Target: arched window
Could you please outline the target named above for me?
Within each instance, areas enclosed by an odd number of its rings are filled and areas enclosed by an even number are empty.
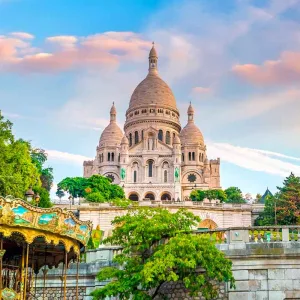
[[[106,160],[110,161],[110,154],[109,152],[107,157],[109,158]]]
[[[118,155],[118,162],[120,162],[120,152]]]
[[[153,162],[154,161],[150,160],[148,162],[148,177],[153,177]]]
[[[138,182],[137,181],[137,171],[135,170],[133,174],[134,179],[133,177],[134,180],[134,183]]]
[[[166,169],[164,172],[164,183],[167,183],[168,181],[168,173]]]
[[[139,136],[138,131],[135,131],[135,143],[136,145],[139,141]]]
[[[192,152],[192,160],[195,161],[195,152]]]
[[[182,153],[182,162],[184,162],[184,153]]]
[[[173,143],[176,135],[173,131]]]
[[[189,157],[189,161],[191,161],[191,153],[190,151],[188,155]]]
[[[166,133],[166,144],[168,144],[169,146],[170,142],[170,133],[168,130]]]
[[[163,131],[161,130],[159,130],[158,137],[159,140],[162,141],[163,141]]]
[[[130,132],[129,137],[129,145],[131,148],[132,144],[132,135]]]
[[[111,160],[114,161],[114,153],[111,153]]]
[[[144,137],[144,130],[142,130],[141,134],[141,138],[143,141]]]

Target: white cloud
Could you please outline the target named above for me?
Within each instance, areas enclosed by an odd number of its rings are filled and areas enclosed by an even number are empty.
[[[277,175],[284,177],[288,176],[292,172],[300,177],[300,165],[298,165],[278,159],[279,158],[287,158],[295,160],[300,161],[300,158],[288,156],[284,154],[268,151],[243,147],[235,146],[230,144],[224,143],[218,143],[211,142],[207,143],[209,156],[212,157],[220,157],[222,161],[228,162],[243,168],[251,170],[256,171]]]
[[[69,152],[65,152],[54,150],[46,150],[46,152],[48,155],[48,159],[58,161],[56,160],[67,162],[65,163],[70,163],[82,165],[84,160],[91,160],[92,158],[81,155],[68,153]]]

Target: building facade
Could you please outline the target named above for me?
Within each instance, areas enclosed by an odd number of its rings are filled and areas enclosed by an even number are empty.
[[[89,177],[95,174],[99,174],[109,177],[113,182],[123,187],[127,197],[132,200],[171,200],[180,201],[188,197],[193,189],[211,189],[220,188],[220,159],[208,160],[203,135],[194,122],[195,113],[191,103],[188,108],[188,124],[181,130],[180,114],[177,108],[176,101],[171,89],[160,77],[158,73],[158,57],[154,45],[149,54],[149,68],[147,76],[135,89],[130,100],[129,107],[126,112],[126,119],[123,133],[116,122],[117,113],[114,103],[110,111],[110,123],[102,132],[94,161],[84,161],[84,177]]]

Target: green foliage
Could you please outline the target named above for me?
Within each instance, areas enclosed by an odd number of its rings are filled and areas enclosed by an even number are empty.
[[[283,182],[283,187],[277,187],[278,190],[276,202],[277,206],[276,210],[277,216],[277,223],[280,225],[300,225],[300,218],[299,220],[300,213],[300,178],[291,173]]]
[[[79,177],[67,178],[63,179],[58,185],[58,190],[66,191],[71,194],[74,198],[83,197],[87,200],[91,202],[97,202],[101,203],[111,201],[114,199],[124,199],[125,195],[123,189],[117,185],[111,183],[111,180],[105,177],[98,175],[94,175],[88,178]]]
[[[64,191],[60,189],[57,189],[56,194],[56,196],[60,199],[64,197],[65,195]]]
[[[51,201],[49,191],[47,190],[43,187],[34,187],[33,190],[35,193],[36,194],[38,193],[40,197],[40,202],[39,200],[38,206],[44,208],[49,208],[53,206],[52,202]]]
[[[99,281],[111,280],[108,284],[92,293],[93,299],[104,299],[109,296],[116,296],[120,299],[153,299],[158,295],[160,286],[165,282],[181,280],[192,295],[201,291],[207,300],[216,295],[217,291],[212,285],[213,280],[222,281],[226,280],[234,284],[231,269],[231,264],[207,237],[191,234],[191,230],[199,223],[200,219],[186,210],[180,209],[175,214],[161,208],[137,208],[120,217],[116,217],[112,223],[115,227],[112,235],[103,242],[123,247],[123,252],[114,258],[115,267],[106,267],[101,270],[97,277]],[[206,273],[197,273],[199,267],[205,268]]]
[[[87,249],[91,250],[96,249],[96,247],[94,241],[92,237],[90,237],[87,244]]]
[[[275,223],[275,203],[277,195],[276,195],[272,197],[269,195],[268,195],[265,200],[265,205],[264,210],[255,221],[255,226],[265,226],[274,225]]]
[[[24,194],[30,186],[40,186],[40,176],[38,170],[32,160],[30,154],[31,148],[29,143],[21,139],[16,140],[12,133],[12,123],[9,121],[4,119],[0,111],[0,195],[4,196],[9,195],[20,198],[24,198]]]
[[[202,201],[206,198],[210,200],[214,200],[217,199],[223,202],[227,200],[227,196],[225,192],[221,189],[214,189],[212,190],[193,190],[190,195],[191,199],[194,201]]]
[[[242,191],[237,187],[230,187],[226,189],[225,192],[227,196],[227,203],[246,203],[245,199],[243,199]]]
[[[257,225],[275,225],[275,203],[276,205],[276,217],[278,225],[300,225],[300,178],[291,173],[284,181],[282,187],[277,187],[278,191],[273,197],[268,196],[266,197],[264,210],[259,216],[256,221]]]

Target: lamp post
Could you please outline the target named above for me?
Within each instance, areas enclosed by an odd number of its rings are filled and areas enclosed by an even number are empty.
[[[25,196],[28,202],[32,201],[35,195],[32,189],[32,187],[28,187],[30,188],[26,191]]]
[[[26,191],[25,196],[27,201],[30,202],[33,200],[35,201],[36,206],[38,206],[40,201],[40,195],[37,193],[36,195],[32,189],[32,187],[28,187],[30,188]]]
[[[70,195],[68,199],[69,199],[70,203],[70,209],[71,211],[71,207],[73,199],[74,199],[72,195]]]

